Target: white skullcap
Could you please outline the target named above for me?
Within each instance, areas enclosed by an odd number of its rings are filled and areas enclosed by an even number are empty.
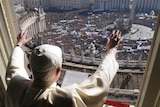
[[[41,45],[35,48],[32,53],[30,59],[31,68],[33,72],[46,72],[52,67],[56,67],[58,66],[56,65],[61,66],[62,62],[62,51],[60,47],[46,44],[42,44],[44,45]]]

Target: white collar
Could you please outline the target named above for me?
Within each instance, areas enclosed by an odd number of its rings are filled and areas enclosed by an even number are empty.
[[[54,81],[51,86],[50,84],[50,87],[56,87],[57,85],[56,81],[55,83]]]

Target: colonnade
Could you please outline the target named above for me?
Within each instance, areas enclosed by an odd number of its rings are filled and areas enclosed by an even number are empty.
[[[47,29],[46,28],[45,14],[43,10],[44,9],[40,9],[37,11],[33,12],[29,12],[24,15],[23,16],[23,17],[18,20],[19,24],[20,30],[28,30],[28,35],[26,36],[30,37],[34,37],[32,36],[39,34],[37,33],[42,32]]]

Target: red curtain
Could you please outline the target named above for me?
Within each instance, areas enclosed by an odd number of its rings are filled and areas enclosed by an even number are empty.
[[[107,105],[109,105],[117,107],[129,107],[131,105],[127,104],[124,104],[119,102],[111,101],[108,100],[104,103]]]

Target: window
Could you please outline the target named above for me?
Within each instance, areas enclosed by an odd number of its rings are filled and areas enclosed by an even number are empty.
[[[90,30],[95,31],[95,25],[92,20],[96,19],[99,25],[99,26],[104,24],[100,18],[104,15],[107,22],[107,23],[111,23],[111,18],[119,17],[119,14],[115,14],[117,10],[118,9],[110,8],[108,7],[111,5],[106,4],[106,6],[107,12],[100,12],[100,10],[103,10],[103,2],[99,3],[96,4],[98,8],[94,7],[94,15],[91,11],[92,16],[91,14],[90,16],[88,11],[87,15],[90,17],[87,17],[87,21],[86,22],[84,17],[80,17],[77,11],[72,17],[71,15],[69,20],[68,13],[65,13],[65,15],[60,14],[58,17],[50,17],[48,18],[47,27],[53,29],[51,30],[55,30],[56,27],[59,28],[57,34],[62,36],[56,36],[56,41],[52,40],[50,35],[54,35],[53,32],[49,31],[43,32],[39,34],[41,34],[48,35],[49,39],[50,39],[52,44],[56,44],[63,47],[65,52],[69,52],[73,54],[72,58],[76,57],[83,58],[81,57],[80,57],[82,54],[87,57],[91,52],[86,45],[88,41],[89,43],[93,40],[93,36],[89,36],[90,42],[85,39],[87,35],[96,35],[98,34],[95,32],[88,32],[88,28],[93,28]],[[151,47],[147,61],[147,66],[146,66],[144,71],[145,71],[142,84],[140,89],[140,95],[137,102],[137,107],[154,107],[159,106],[159,98],[160,94],[159,87],[160,87],[157,81],[159,81],[159,77],[160,73],[158,70],[160,69],[159,67],[160,59],[160,50],[159,46],[160,42],[160,20],[158,19],[156,28],[154,28],[154,26],[151,27],[153,31],[155,31]],[[11,51],[13,46],[11,41],[15,39],[14,35],[16,31],[17,30],[13,27],[17,27],[16,25],[14,26],[13,14],[11,14],[12,17],[10,18],[6,16],[3,13],[4,10],[1,8],[7,8],[6,13],[10,10],[8,7],[9,3],[8,0],[3,0],[3,3],[1,2],[0,12],[2,13],[3,21],[1,22],[6,22],[1,27],[0,31],[1,35],[1,39],[0,43],[3,45],[0,45],[1,49],[2,57],[0,57],[3,64],[4,69],[7,62],[9,54]],[[118,87],[125,87],[125,90],[133,81],[129,72],[127,75],[122,75],[126,73],[124,72],[119,72],[122,74],[121,78],[117,76],[117,80],[113,80],[112,87],[112,88],[116,88],[116,82]],[[69,32],[72,32],[72,41],[68,38],[64,38],[65,40],[69,39],[68,41],[71,41],[71,45],[66,43],[68,45],[64,45],[64,43],[62,43],[62,37],[65,37],[68,32],[66,31],[71,29],[68,25],[69,25],[72,26],[75,24],[74,21],[77,20],[79,26],[75,26],[74,30]],[[150,21],[152,21],[153,20],[147,18],[149,14],[137,14],[137,19],[138,17],[140,22]],[[131,47],[128,44],[124,46],[120,46],[120,48],[125,48],[127,52],[128,51],[132,49],[137,49],[136,46]],[[94,61],[95,61],[97,57],[99,58],[103,58],[103,54],[99,54],[94,57],[91,55],[89,60]],[[141,12],[146,9],[141,4],[139,8]],[[92,65],[92,68],[88,69],[87,72],[91,73],[91,71],[96,69]],[[129,14],[124,14],[124,12],[122,8],[121,15],[123,14],[124,19]],[[98,31],[102,33],[103,34],[104,33],[109,34],[108,32],[104,32],[100,29],[96,29]],[[87,28],[80,29],[81,34],[78,31],[79,27],[84,26]],[[131,56],[131,52],[127,55],[130,55],[132,59],[137,53],[132,54]],[[131,59],[126,59],[126,63],[131,66],[129,61],[131,61]],[[104,45],[99,44],[98,48],[102,49]],[[49,16],[56,15],[51,13],[47,13],[48,17]],[[63,23],[62,26],[63,25],[67,25],[64,29],[59,23]],[[98,41],[105,38],[98,38],[97,36],[96,40]],[[83,48],[85,48],[84,52],[78,51]],[[71,46],[72,45],[74,45],[73,49],[67,48]],[[95,48],[92,43],[89,47]],[[131,84],[132,86],[137,87],[136,84]],[[123,54],[119,54],[120,58],[126,58],[124,57],[120,57]],[[80,40],[78,43],[76,40],[76,38]],[[115,81],[124,81],[120,83],[119,83]],[[80,23],[84,22],[85,21],[86,25]],[[7,17],[8,21],[3,18]],[[132,33],[136,32],[135,28]],[[109,15],[113,15],[112,17],[108,17]],[[86,68],[82,70],[86,72]],[[54,21],[56,23],[50,22],[54,20]],[[64,23],[68,21],[68,22],[69,23],[65,24]],[[134,41],[129,41],[134,43],[136,42]],[[5,76],[1,74],[1,78],[2,77]],[[10,34],[12,34],[11,37],[13,38],[10,38]],[[105,49],[101,51],[105,52]],[[129,81],[130,79],[130,83],[125,81]],[[144,21],[143,18],[147,19]],[[154,25],[155,23],[150,22]],[[113,3],[111,3],[113,8],[113,4]],[[115,6],[117,7],[117,3]],[[80,38],[80,36],[84,36]],[[142,41],[144,44],[146,43]],[[5,72],[5,68],[3,71]],[[7,24],[8,22],[9,26]],[[9,30],[12,29],[12,31]],[[113,26],[108,26],[111,27]],[[80,43],[82,42],[83,44]],[[79,50],[74,50],[77,49]]]

